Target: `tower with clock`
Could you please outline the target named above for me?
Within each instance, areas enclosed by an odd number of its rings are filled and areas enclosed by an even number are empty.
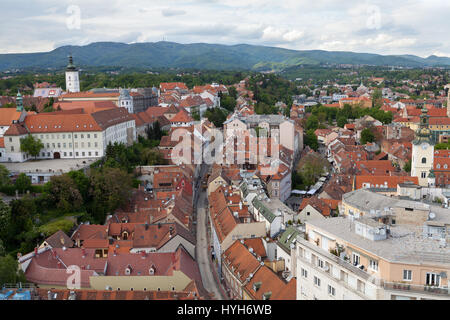
[[[415,139],[413,140],[412,147],[411,176],[415,176],[418,177],[419,183],[422,186],[434,185],[433,163],[434,159],[434,143],[431,136],[431,132],[429,128],[429,117],[427,114],[428,111],[424,105],[420,119],[420,127],[415,133]]]

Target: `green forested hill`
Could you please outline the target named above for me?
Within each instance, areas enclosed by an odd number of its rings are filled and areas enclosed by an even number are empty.
[[[79,66],[105,66],[136,67],[148,69],[155,68],[181,68],[227,70],[278,70],[302,64],[307,64],[311,65],[324,63],[335,64],[356,64],[400,66],[412,67],[435,66],[450,66],[450,58],[431,56],[425,59],[420,57],[411,55],[387,56],[374,54],[315,50],[307,50],[299,51],[273,47],[247,45],[243,44],[230,46],[224,45],[198,43],[194,44],[182,44],[167,42],[124,44],[124,43],[100,42],[82,46],[68,46],[60,47],[50,52],[19,54],[0,54],[0,71],[15,69],[40,68],[63,68],[67,63],[67,57],[71,52],[74,57],[75,63]]]

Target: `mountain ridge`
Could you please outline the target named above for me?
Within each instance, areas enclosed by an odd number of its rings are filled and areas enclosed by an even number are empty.
[[[258,45],[240,44],[228,45],[201,43],[182,44],[173,42],[160,41],[156,42],[136,43],[128,44],[117,42],[96,42],[81,46],[68,45],[59,47],[49,52],[0,54],[0,71],[15,69],[44,68],[64,68],[67,63],[67,56],[72,53],[75,63],[79,66],[94,67],[105,66],[155,68],[172,68],[230,70],[253,70],[260,71],[273,69],[280,70],[285,68],[303,64],[317,65],[322,64],[340,64],[411,67],[450,67],[450,58],[431,55],[425,58],[412,55],[384,55],[369,53],[360,53],[348,51],[297,50]]]

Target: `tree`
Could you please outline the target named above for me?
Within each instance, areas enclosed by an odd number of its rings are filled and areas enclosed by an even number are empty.
[[[47,103],[44,105],[43,112],[52,112],[54,111],[53,106],[54,102],[54,98],[52,97],[50,97]]]
[[[25,152],[36,158],[39,154],[44,145],[39,138],[35,139],[30,133],[26,138],[22,138],[20,141],[20,148],[22,152]]]
[[[316,130],[318,128],[319,122],[317,116],[313,115],[312,115],[307,119],[306,124],[306,129],[309,130]]]
[[[163,155],[159,150],[155,148],[156,149],[145,149],[142,154],[141,157],[141,164],[144,165],[152,165],[150,166],[157,165],[163,165],[167,164],[167,160],[165,159],[164,159]]]
[[[130,196],[132,187],[132,177],[125,171],[118,168],[104,168],[101,170],[91,170],[89,195],[90,194],[92,201],[90,204],[90,211],[97,223],[103,223],[107,214],[111,213],[120,206],[126,203]]]
[[[207,117],[210,122],[214,123],[215,126],[219,128],[219,127],[223,127],[223,124],[226,120],[227,116],[224,110],[223,110],[219,108],[212,108],[214,109],[210,109],[205,112],[205,116]]]
[[[337,125],[342,128],[346,125],[344,124],[348,124],[346,123],[348,122],[346,117],[344,116],[340,116],[337,120]]]
[[[76,186],[83,198],[86,203],[88,200],[89,182],[89,178],[81,171],[71,171],[67,173],[67,174],[73,181],[76,185]]]
[[[10,174],[8,170],[4,165],[0,165],[0,186],[4,186],[10,184],[10,179],[9,174]]]
[[[76,211],[80,209],[83,204],[83,197],[78,189],[76,184],[69,175],[65,174],[64,175],[52,176],[49,182],[44,186],[50,198],[56,206],[61,212],[66,213]]]
[[[382,94],[381,90],[377,88],[378,89],[375,89],[372,95],[372,106],[376,108],[380,108],[382,106],[383,102],[382,98]]]
[[[308,146],[315,151],[317,151],[318,147],[319,147],[318,142],[317,136],[315,134],[313,129],[311,129],[307,131],[305,137],[305,145],[309,145]]]
[[[362,130],[361,135],[360,143],[363,145],[369,142],[373,142],[375,139],[375,137],[371,130],[368,128],[366,128]]]
[[[407,172],[411,172],[411,160],[408,160],[405,164],[403,168],[404,171]]]
[[[229,96],[235,99],[237,99],[237,91],[235,87],[233,86],[232,86],[228,88]]]
[[[15,284],[19,282],[26,282],[26,279],[22,270],[19,270],[18,265],[18,261],[11,256],[7,255],[8,256],[0,257],[0,285],[7,284],[5,283]]]
[[[192,114],[192,118],[196,121],[200,121],[200,113],[197,111],[193,111]]]
[[[17,190],[20,192],[18,193],[24,193],[31,188],[31,179],[24,173],[20,173],[16,180],[14,185]]]
[[[233,112],[236,106],[236,99],[231,96],[227,95],[226,95],[221,98],[220,105],[221,107],[226,109],[231,112]]]
[[[4,201],[0,199],[0,239],[6,241],[6,235],[8,234],[8,230],[11,222],[11,207],[4,202]]]

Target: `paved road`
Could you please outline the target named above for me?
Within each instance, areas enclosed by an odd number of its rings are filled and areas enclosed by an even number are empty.
[[[206,191],[200,188],[197,203],[197,223],[196,234],[197,238],[196,251],[196,257],[199,267],[202,279],[203,285],[207,291],[213,293],[216,299],[223,300],[223,297],[215,280],[209,259],[210,251],[208,246],[207,235],[206,219],[207,211],[206,209],[207,205],[207,200]],[[206,171],[207,167],[202,172]]]

